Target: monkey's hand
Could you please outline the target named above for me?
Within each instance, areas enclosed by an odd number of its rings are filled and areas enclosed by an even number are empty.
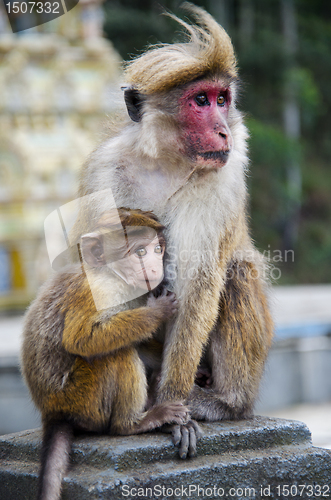
[[[181,425],[166,426],[161,430],[168,432],[172,434],[172,440],[174,445],[179,447],[179,454],[180,458],[184,459],[188,457],[192,458],[196,456],[196,449],[197,439],[201,437],[203,433],[198,423],[194,420],[190,420],[186,423]]]
[[[157,427],[160,427],[165,424],[177,424],[178,427],[186,423],[189,419],[189,409],[181,402],[165,402],[163,403],[157,404],[151,408],[148,412],[148,416],[155,422],[157,422]]]
[[[178,309],[178,302],[174,293],[170,292],[165,288],[160,296],[156,297],[151,293],[148,297],[147,302],[147,306],[158,309],[161,312],[163,319],[168,319],[176,313]]]

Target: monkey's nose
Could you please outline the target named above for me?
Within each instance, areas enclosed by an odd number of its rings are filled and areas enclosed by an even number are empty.
[[[222,144],[222,149],[225,151],[229,152],[232,148],[232,139],[231,135],[228,130],[224,127],[220,127],[220,128],[217,133],[218,137],[219,137]]]

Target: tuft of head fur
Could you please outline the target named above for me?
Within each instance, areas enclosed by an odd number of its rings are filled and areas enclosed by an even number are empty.
[[[164,226],[161,224],[153,213],[149,211],[143,211],[139,209],[132,210],[128,208],[119,208],[112,211],[108,211],[102,214],[97,223],[94,229],[97,229],[101,227],[106,228],[114,229],[114,230],[118,229],[118,217],[120,220],[121,226],[125,228],[128,226],[143,227],[149,227],[153,229],[158,233],[164,230]]]
[[[197,21],[196,25],[186,23],[174,15],[168,14],[185,28],[189,35],[189,40],[184,43],[165,44],[160,46],[153,46],[143,54],[127,64],[125,74],[127,83],[144,94],[151,94],[159,92],[165,92],[176,86],[192,81],[206,75],[210,76],[222,74],[230,78],[236,78],[237,74],[236,65],[236,60],[231,40],[225,30],[203,9],[186,2],[183,6],[192,16]]]

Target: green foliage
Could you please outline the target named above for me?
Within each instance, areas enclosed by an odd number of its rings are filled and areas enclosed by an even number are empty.
[[[297,234],[291,243],[295,254],[294,262],[284,262],[279,266],[282,272],[281,283],[308,283],[331,282],[331,175],[330,171],[331,151],[331,95],[330,90],[331,68],[331,4],[322,1],[296,0],[296,9],[298,28],[298,47],[293,64],[289,65],[282,38],[280,3],[273,0],[262,5],[262,0],[254,0],[254,32],[249,44],[240,45],[240,28],[237,23],[237,51],[242,78],[245,84],[240,106],[249,113],[251,171],[249,181],[251,200],[251,226],[253,238],[262,252],[269,248],[281,250],[283,254],[288,245],[286,231],[288,227],[296,227]],[[288,87],[293,92],[300,107],[301,137],[296,141],[287,139],[283,131],[283,105]],[[289,170],[292,165],[299,165],[302,178],[302,190],[298,207],[295,203],[296,196],[289,181]],[[293,225],[288,224],[293,218]]]
[[[106,35],[111,39],[117,49],[125,60],[141,52],[149,44],[153,44],[159,42],[166,42],[173,32],[171,29],[171,21],[164,16],[160,16],[157,12],[145,11],[132,7],[124,8],[121,6],[110,6],[106,3],[105,10],[105,25],[104,27]]]
[[[286,167],[289,157],[296,161],[300,156],[300,150],[295,142],[288,139],[280,128],[270,125],[266,125],[256,119],[248,119],[247,124],[251,134],[250,141],[251,173],[249,180],[251,199],[251,221],[253,234],[262,247],[272,243],[279,245],[281,240],[279,231],[287,214],[286,203],[288,195],[287,184],[287,171]]]
[[[104,30],[106,35],[112,42],[124,60],[130,59],[134,56],[142,52],[148,45],[158,43],[168,43],[172,42],[178,30],[178,24],[167,16],[159,14],[167,12],[171,12],[180,16],[184,12],[178,7],[182,4],[182,0],[165,0],[158,2],[151,0],[106,0],[104,7],[105,17]],[[200,0],[195,2],[199,6],[206,7],[207,1]]]

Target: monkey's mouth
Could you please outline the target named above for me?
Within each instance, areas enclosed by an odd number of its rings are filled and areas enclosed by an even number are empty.
[[[227,162],[229,156],[230,150],[225,150],[227,151],[212,151],[201,153],[199,153],[199,155],[202,159],[207,161],[211,160],[219,162],[222,166]]]

